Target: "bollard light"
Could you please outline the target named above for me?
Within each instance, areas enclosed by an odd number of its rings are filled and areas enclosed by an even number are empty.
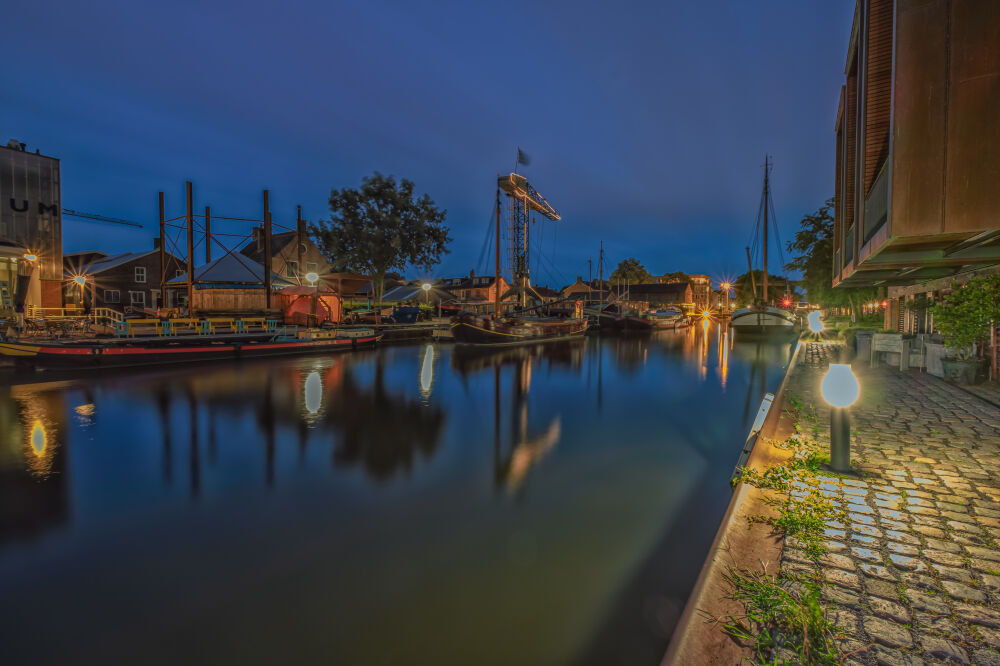
[[[815,334],[821,333],[824,329],[824,325],[821,319],[820,312],[815,310],[808,314],[807,318],[810,331]]]
[[[845,473],[850,471],[850,417],[848,409],[859,397],[860,388],[857,380],[848,364],[830,364],[828,371],[822,380],[821,389],[823,397],[831,406],[831,428],[830,435],[831,441],[830,460],[831,468],[836,472]]]

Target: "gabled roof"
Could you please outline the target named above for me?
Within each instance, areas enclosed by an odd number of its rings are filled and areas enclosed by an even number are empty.
[[[240,254],[232,253],[224,256],[208,264],[195,268],[194,281],[201,283],[253,284],[259,284],[263,283],[264,267],[260,264]],[[289,286],[293,284],[271,271],[271,284],[275,287]],[[187,282],[187,274],[185,273],[168,281],[168,284],[181,284]]]
[[[294,241],[297,235],[297,231],[289,231],[271,235],[271,246],[273,254],[277,254],[290,243]],[[264,258],[263,245],[258,249],[257,244],[253,239],[245,247],[240,250],[240,254],[249,258],[253,261],[258,263],[262,263]]]
[[[544,297],[557,297],[561,295],[560,292],[545,286],[534,286],[533,289],[539,296]]]
[[[441,288],[449,290],[483,288],[487,288],[493,285],[496,279],[494,275],[482,275],[478,276],[459,276],[446,278],[442,278],[438,283]],[[486,280],[481,283],[477,283],[478,280]]]
[[[128,252],[116,255],[109,256],[101,252],[93,252],[103,256],[79,268],[78,272],[83,274],[94,275],[115,268],[132,261],[140,259],[160,251],[156,249],[140,253]],[[82,252],[68,255],[64,255],[64,259],[90,254],[90,252]]]

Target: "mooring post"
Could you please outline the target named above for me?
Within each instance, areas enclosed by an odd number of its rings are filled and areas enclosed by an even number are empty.
[[[186,181],[186,210],[187,232],[187,285],[188,317],[193,316],[194,253],[194,245],[193,200],[192,185],[191,181]]]
[[[269,191],[265,189],[263,193],[264,217],[263,221],[264,225],[264,268],[265,308],[268,312],[271,308],[271,266],[272,262],[271,251],[271,216],[269,208]]]
[[[206,245],[205,252],[206,264],[211,262],[211,241],[212,243],[210,225],[211,219],[210,206],[205,206],[205,241]]]

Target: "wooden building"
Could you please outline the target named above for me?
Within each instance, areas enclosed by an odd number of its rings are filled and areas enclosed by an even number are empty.
[[[221,314],[263,314],[267,311],[265,287],[263,283],[264,266],[239,253],[231,253],[197,268],[194,273],[193,301],[190,309],[192,313],[200,315]],[[168,300],[174,307],[187,308],[187,273],[183,272],[167,282]],[[281,307],[275,293],[293,284],[271,271],[272,310]]]
[[[64,276],[64,300],[67,305],[82,306],[85,310],[94,307],[107,307],[126,313],[154,310],[164,305],[160,291],[160,255],[158,247],[145,252],[130,252],[114,255],[94,250],[63,254]],[[183,263],[174,255],[165,253],[168,279],[182,272]],[[168,299],[167,307],[172,306]]]
[[[492,275],[484,276],[476,276],[474,271],[470,271],[470,276],[446,278],[440,280],[434,285],[451,293],[456,301],[463,303],[494,303],[496,296],[496,290],[495,285],[496,277]],[[500,295],[502,299],[511,287],[504,277],[500,276]]]
[[[321,278],[331,270],[329,264],[322,253],[305,231],[304,222],[299,222],[296,230],[271,235],[272,261],[271,268],[274,273],[296,285],[311,285],[306,275],[314,273]],[[254,227],[250,242],[240,250],[241,254],[256,263],[264,265],[264,235],[262,227]]]
[[[624,290],[624,296],[621,300],[622,304],[641,311],[674,305],[689,310],[694,308],[692,285],[686,282],[674,282],[662,284],[643,284],[631,285]]]
[[[833,244],[833,285],[902,287],[960,274],[1000,263],[1000,57],[1000,2],[989,0],[857,0],[836,121],[835,224]]]

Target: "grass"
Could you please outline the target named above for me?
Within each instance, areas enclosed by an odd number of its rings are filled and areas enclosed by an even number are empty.
[[[721,623],[725,632],[751,649],[753,654],[751,663],[760,665],[789,664],[806,664],[829,665],[840,664],[842,657],[835,641],[843,635],[829,619],[820,598],[820,585],[814,581],[786,578],[782,580],[763,571],[738,570],[730,567],[723,576],[730,589],[728,598],[739,603],[743,610],[742,614],[710,619]],[[788,585],[795,582],[799,585]]]

